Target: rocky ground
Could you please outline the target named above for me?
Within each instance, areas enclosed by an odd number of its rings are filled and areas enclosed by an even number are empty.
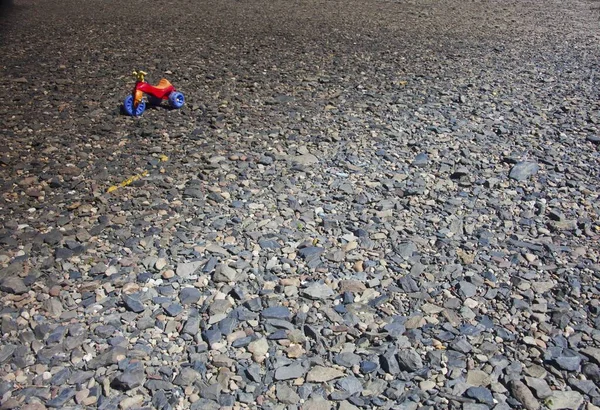
[[[599,196],[600,90],[599,85],[600,25],[597,1],[313,0],[126,1],[17,0],[1,9],[0,26],[0,171],[1,409],[215,409],[219,408],[312,409],[597,409],[600,404],[600,247]],[[138,118],[122,116],[119,106],[133,84],[132,69],[145,69],[151,82],[166,76],[188,99],[183,109],[151,108]]]

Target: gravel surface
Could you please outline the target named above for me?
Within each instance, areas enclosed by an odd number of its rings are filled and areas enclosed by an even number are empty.
[[[216,409],[220,408],[311,409],[597,409],[600,404],[600,207],[598,178],[600,174],[600,22],[597,1],[416,1],[228,0],[197,2],[18,0],[0,7],[0,184],[0,409]],[[149,108],[139,119],[121,115],[120,106],[133,84],[132,69],[146,70],[150,83],[166,76],[187,98],[183,109]]]

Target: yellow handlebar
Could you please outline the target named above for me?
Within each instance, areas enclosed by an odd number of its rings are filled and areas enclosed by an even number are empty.
[[[144,82],[144,78],[147,73],[143,71],[135,71],[134,69],[133,74],[135,76],[137,81]]]

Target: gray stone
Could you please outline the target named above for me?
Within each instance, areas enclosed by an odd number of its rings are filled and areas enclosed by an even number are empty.
[[[586,140],[595,144],[600,144],[600,136],[592,135],[587,135],[586,138]]]
[[[145,381],[145,374],[143,370],[139,368],[142,366],[137,366],[132,370],[127,370],[119,375],[115,380],[114,386],[125,391],[133,389],[142,385]]]
[[[46,402],[46,406],[52,408],[58,408],[62,407],[68,403],[75,395],[77,391],[75,387],[66,387],[61,390],[56,397]]]
[[[264,319],[281,319],[288,320],[291,318],[292,314],[289,308],[282,306],[272,306],[274,307],[269,307],[262,310],[261,315]]]
[[[509,174],[509,177],[517,181],[524,181],[534,175],[538,172],[540,168],[538,164],[534,162],[520,162],[514,165]]]
[[[309,382],[316,382],[318,383],[325,382],[342,377],[345,373],[335,368],[323,366],[318,365],[310,369],[305,379]]]
[[[25,285],[23,281],[20,277],[9,277],[4,279],[0,285],[0,290],[8,293],[17,294],[22,294],[28,291],[28,289]]]
[[[312,260],[318,259],[324,251],[325,249],[321,247],[318,247],[312,246],[310,247],[306,247],[298,250],[298,254],[308,262]]]
[[[360,356],[352,352],[342,352],[333,357],[334,363],[346,367],[351,367],[360,364],[361,358]]]
[[[394,375],[400,372],[400,367],[398,361],[396,357],[396,350],[390,350],[380,356],[380,365],[383,371],[392,375]]]
[[[182,367],[179,373],[173,381],[173,384],[184,387],[189,386],[196,382],[198,380],[200,380],[200,374],[195,370],[191,368],[187,367]]]
[[[233,282],[236,280],[237,274],[236,270],[232,268],[225,264],[220,264],[216,266],[215,271],[213,275],[213,281],[218,282]]]
[[[480,387],[469,387],[466,391],[464,396],[474,399],[479,403],[486,404],[493,407],[494,401],[493,396],[491,391],[484,387],[478,386]]]
[[[304,154],[293,157],[293,161],[302,165],[310,165],[318,163],[318,158],[314,155],[310,153],[305,153],[307,154]]]
[[[336,384],[338,388],[348,392],[351,395],[362,392],[363,388],[360,380],[353,376],[348,376],[350,377],[345,377],[336,381]]]
[[[193,336],[197,335],[199,331],[200,327],[200,319],[197,317],[189,317],[181,331],[183,334],[187,334]]]
[[[580,408],[584,401],[583,396],[579,392],[573,391],[554,391],[553,395],[546,399],[545,402],[547,406],[550,410],[560,410],[565,409],[572,410],[576,410]]]
[[[124,303],[126,308],[131,311],[136,313],[140,313],[144,311],[145,309],[144,304],[142,303],[137,295],[132,295],[122,294],[122,298],[123,302]]]
[[[13,356],[13,355],[17,348],[17,345],[9,344],[7,344],[2,347],[0,351],[0,363],[3,363]]]
[[[202,385],[200,389],[200,396],[206,399],[218,402],[219,399],[221,394],[222,388],[220,384],[218,383],[212,383],[214,384],[206,385]]]
[[[531,377],[525,377],[525,381],[528,386],[535,391],[535,395],[542,400],[552,395],[553,391],[550,388],[546,381],[543,379]]]
[[[276,369],[274,377],[277,380],[281,381],[285,380],[296,379],[305,375],[307,371],[300,363],[294,363],[287,366],[283,366]]]
[[[190,287],[186,287],[182,289],[181,289],[179,293],[179,297],[180,301],[183,305],[194,304],[198,302],[201,296],[201,292],[196,288]]]
[[[402,349],[397,352],[397,357],[400,368],[406,371],[412,372],[417,371],[423,368],[423,363],[421,358],[419,354],[413,349]]]
[[[319,283],[312,283],[305,288],[301,290],[301,295],[308,298],[315,300],[325,300],[331,298],[335,294],[331,288],[325,284]]]
[[[183,307],[178,303],[172,303],[163,308],[165,311],[169,316],[174,317],[181,313],[183,311]]]
[[[477,287],[471,283],[466,281],[461,281],[459,284],[459,288],[460,292],[464,297],[469,298],[474,297],[477,293]]]
[[[537,410],[540,408],[540,404],[526,385],[522,382],[518,380],[513,380],[510,384],[510,389],[513,396],[522,404],[525,409],[530,410]]]
[[[296,391],[287,385],[288,384],[281,383],[276,386],[276,396],[278,400],[285,404],[297,404],[300,400],[300,396],[295,392]]]
[[[556,363],[561,369],[569,371],[578,371],[581,363],[581,358],[577,356],[561,356],[554,359]]]
[[[415,158],[412,164],[415,166],[424,166],[428,164],[429,160],[427,153],[423,152],[421,153],[419,153]]]
[[[177,264],[176,274],[183,279],[187,279],[194,274],[201,268],[204,262],[200,261],[193,261],[195,262],[181,263]]]

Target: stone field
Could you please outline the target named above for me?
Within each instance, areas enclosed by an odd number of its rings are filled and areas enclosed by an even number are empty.
[[[132,1],[16,0],[0,9],[0,409],[54,409],[434,409],[600,409],[600,3],[596,0],[230,0]],[[151,106],[140,118],[122,115],[121,104],[134,85],[133,69],[147,71],[149,83],[165,77],[186,95],[186,104],[180,110]]]

